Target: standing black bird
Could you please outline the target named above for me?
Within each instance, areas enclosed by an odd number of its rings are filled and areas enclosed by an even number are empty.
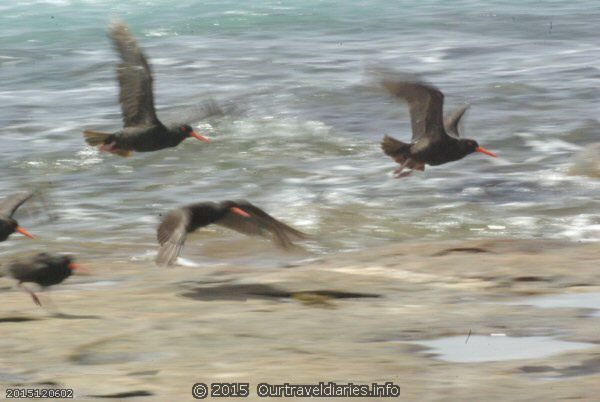
[[[20,233],[30,238],[34,239],[34,236],[29,233],[24,229],[19,226],[17,221],[13,219],[13,215],[20,206],[35,194],[31,192],[24,192],[8,196],[0,202],[0,242],[4,241],[12,234],[16,232]]]
[[[118,80],[120,88],[119,101],[121,105],[124,128],[120,131],[111,134],[88,130],[84,130],[84,136],[87,143],[92,146],[100,146],[100,150],[117,154],[125,157],[131,155],[132,151],[143,152],[148,152],[176,146],[190,136],[209,143],[209,140],[195,132],[189,124],[181,124],[170,127],[165,126],[158,118],[154,107],[153,90],[153,79],[151,69],[146,58],[126,26],[121,23],[115,23],[108,32],[122,60],[117,69]],[[215,107],[208,107],[202,117],[206,118],[214,114],[222,114],[221,110]]]
[[[268,214],[261,209],[246,201],[224,201],[219,203],[207,202],[196,203],[170,211],[162,220],[158,228],[157,236],[160,246],[156,262],[160,265],[172,265],[176,260],[183,247],[188,233],[194,232],[198,228],[212,224],[218,224],[248,235],[272,236],[272,240],[281,248],[288,249],[294,247],[290,237],[302,239],[307,238],[305,234],[279,221]]]
[[[407,176],[414,170],[424,170],[426,164],[434,166],[458,160],[473,152],[480,152],[495,157],[496,155],[482,147],[474,140],[458,138],[458,122],[468,107],[461,108],[447,122],[445,127],[443,119],[443,101],[444,97],[441,91],[431,85],[419,82],[383,80],[382,85],[389,93],[408,102],[410,110],[412,133],[412,141],[408,144],[395,139],[386,135],[381,144],[384,153],[393,158],[401,166],[394,171],[396,179]],[[404,168],[408,168],[412,171],[402,173]]]
[[[32,257],[20,261],[16,261],[7,267],[6,274],[17,280],[20,287],[30,294],[35,304],[42,305],[37,295],[22,284],[28,282],[35,283],[44,288],[60,283],[70,276],[74,270],[79,269],[78,265],[74,264],[72,257],[63,255],[51,255],[44,253],[40,253]]]

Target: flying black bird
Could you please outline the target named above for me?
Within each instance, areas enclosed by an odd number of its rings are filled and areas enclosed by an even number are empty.
[[[50,255],[46,253],[40,253],[25,260],[15,261],[6,268],[5,273],[9,276],[17,280],[20,287],[30,294],[35,304],[41,305],[39,298],[35,293],[24,285],[24,283],[35,283],[44,288],[60,283],[70,276],[74,270],[79,269],[78,265],[73,263],[73,257],[62,255]]]
[[[148,152],[176,146],[189,137],[193,137],[209,143],[209,139],[197,134],[189,124],[177,124],[170,126],[165,126],[157,117],[154,105],[152,72],[146,58],[128,29],[123,23],[115,23],[108,32],[122,60],[117,69],[118,80],[120,88],[119,101],[121,105],[124,128],[116,133],[104,133],[91,130],[84,130],[85,141],[92,146],[99,146],[100,151],[105,151],[126,157],[131,155],[132,151],[143,152]],[[198,116],[197,120],[224,113],[214,102],[206,104],[202,116]]]
[[[224,201],[219,203],[205,202],[193,204],[170,211],[162,220],[158,227],[157,236],[160,246],[156,262],[160,265],[172,265],[176,260],[184,245],[187,234],[193,232],[197,229],[214,223],[229,228],[247,235],[271,236],[273,241],[281,248],[288,249],[294,247],[291,238],[306,239],[305,234],[279,221],[268,214],[261,209],[246,201]]]
[[[496,155],[482,147],[474,140],[459,138],[458,123],[468,106],[460,109],[444,125],[443,114],[443,93],[433,86],[420,82],[383,80],[382,85],[389,93],[408,102],[410,110],[412,133],[412,143],[405,143],[386,135],[381,144],[384,153],[393,158],[401,166],[394,171],[396,179],[407,176],[414,170],[425,170],[425,164],[435,166],[458,160],[473,152],[480,152],[495,157]],[[402,172],[404,168],[412,169],[407,172]]]
[[[20,233],[30,238],[34,239],[34,236],[29,233],[24,229],[19,226],[17,221],[13,217],[14,214],[21,205],[35,195],[31,192],[24,192],[12,195],[0,201],[0,242],[4,241],[12,234],[16,232]]]

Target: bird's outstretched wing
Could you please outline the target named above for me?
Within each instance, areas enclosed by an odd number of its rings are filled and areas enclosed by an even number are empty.
[[[169,127],[178,127],[184,124],[188,124],[192,125],[206,119],[226,116],[228,112],[227,108],[213,99],[209,99],[197,105],[183,106],[179,106],[172,111],[167,110],[163,113],[161,112],[164,124]]]
[[[158,227],[157,234],[157,239],[160,245],[156,260],[157,265],[171,265],[175,262],[183,247],[187,236],[186,228],[189,222],[190,218],[189,210],[185,209],[175,209],[167,214],[162,220]]]
[[[0,216],[12,217],[15,212],[21,205],[34,196],[34,192],[22,192],[15,194],[11,195],[0,201]]]
[[[261,209],[246,201],[239,201],[235,203],[238,208],[250,215],[250,217],[245,217],[231,211],[226,214],[224,218],[220,219],[216,223],[244,234],[256,236],[267,236],[271,235],[273,241],[280,247],[285,249],[289,249],[295,247],[291,239],[302,239],[307,238],[307,235],[295,229],[276,219]]]
[[[116,22],[110,28],[109,35],[122,60],[116,69],[120,88],[119,101],[121,105],[123,122],[125,127],[144,125],[156,125],[160,124],[155,111],[153,95],[153,81],[151,69],[146,58],[128,28],[122,22]]]
[[[381,84],[389,93],[399,98],[403,99],[409,104],[409,108],[411,119],[412,133],[412,141],[415,142],[422,139],[426,139],[433,142],[442,139],[447,135],[444,129],[443,116],[443,104],[444,96],[442,92],[432,85],[421,82],[403,81],[396,81],[388,79],[383,79]]]
[[[164,124],[169,127],[177,127],[186,124],[192,125],[204,120],[212,118],[221,118],[227,116],[233,116],[241,114],[235,105],[228,103],[221,103],[211,98],[197,105],[178,107],[174,110],[170,112],[168,110],[161,114]]]
[[[457,110],[445,120],[444,124],[446,132],[450,135],[457,137],[461,136],[460,135],[459,124],[461,119],[465,112],[469,109],[470,105],[468,104]]]

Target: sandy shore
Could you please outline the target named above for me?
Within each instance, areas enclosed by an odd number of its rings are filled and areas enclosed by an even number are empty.
[[[73,389],[76,398],[113,395],[115,400],[192,401],[191,386],[198,382],[250,382],[250,399],[256,399],[257,383],[315,383],[322,381],[365,383],[393,381],[401,387],[401,400],[543,400],[566,399],[593,400],[600,380],[600,317],[591,317],[592,311],[579,308],[543,308],[503,303],[537,295],[600,292],[600,246],[548,241],[488,241],[407,243],[329,257],[306,265],[275,269],[237,266],[204,269],[180,267],[164,270],[147,263],[108,264],[104,262],[87,264],[93,275],[71,278],[49,294],[61,317],[37,307],[7,279],[0,277],[0,329],[0,388],[53,386]],[[461,363],[448,362],[414,342],[450,336],[474,337],[500,333],[510,337],[549,336],[565,341],[593,343],[588,348],[537,358]]]

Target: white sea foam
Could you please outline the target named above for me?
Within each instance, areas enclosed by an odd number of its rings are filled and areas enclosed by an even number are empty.
[[[600,215],[582,214],[577,216],[562,220],[565,222],[561,224],[557,224],[557,226],[564,229],[557,234],[557,237],[561,237],[576,241],[591,241],[593,242],[600,241]]]
[[[187,267],[201,267],[201,265],[189,259],[179,257],[178,256],[176,264]]]
[[[415,6],[403,25],[402,40],[398,42],[398,17],[407,11],[387,6],[389,19],[371,18],[369,0],[358,8],[340,8],[332,18],[320,19],[321,6],[299,2],[292,7],[269,4],[224,3],[205,15],[208,5],[146,0],[143,7],[104,0],[76,1],[31,1],[0,4],[0,35],[6,43],[0,56],[5,84],[0,91],[0,134],[4,141],[0,150],[0,189],[3,194],[35,181],[53,181],[59,199],[61,216],[55,227],[73,238],[88,241],[110,238],[117,245],[130,240],[133,233],[141,244],[155,244],[156,213],[187,202],[245,198],[293,226],[324,235],[336,233],[335,242],[318,241],[319,252],[336,252],[409,238],[413,230],[426,239],[503,236],[556,238],[589,241],[600,239],[594,201],[600,189],[600,181],[587,176],[568,176],[573,154],[597,137],[593,87],[597,73],[593,62],[600,56],[594,35],[585,35],[586,26],[593,32],[594,22],[566,5],[555,7],[564,25],[578,28],[571,32],[564,31],[550,53],[542,42],[552,37],[540,32],[505,30],[505,25],[475,18],[459,26],[431,24],[432,13]],[[156,101],[159,117],[180,105],[214,96],[218,100],[234,100],[242,115],[200,124],[197,130],[210,133],[211,145],[188,140],[176,148],[122,158],[84,146],[81,129],[117,130],[121,123],[114,70],[118,59],[104,33],[110,15],[119,13],[130,24],[156,73]],[[378,145],[384,132],[410,139],[409,108],[365,84],[364,63],[386,61],[423,76],[444,91],[450,107],[466,100],[473,104],[472,115],[466,115],[465,129],[503,158],[468,157],[461,161],[421,171],[402,181],[390,178],[396,164],[382,153]],[[264,13],[270,15],[258,26],[231,23],[240,20],[255,20]],[[168,10],[155,27],[149,18],[167,6]],[[368,29],[348,29],[347,21],[359,21]],[[298,26],[310,27],[302,35],[307,40],[298,41]],[[28,15],[37,23],[27,29]],[[59,23],[70,28],[65,37]],[[503,55],[490,58],[490,49]],[[37,20],[54,14],[55,20]]]
[[[579,151],[583,149],[582,147],[559,139],[545,138],[540,138],[538,139],[529,139],[525,141],[527,146],[532,147],[535,151],[547,154],[551,154],[559,152],[573,152]]]

